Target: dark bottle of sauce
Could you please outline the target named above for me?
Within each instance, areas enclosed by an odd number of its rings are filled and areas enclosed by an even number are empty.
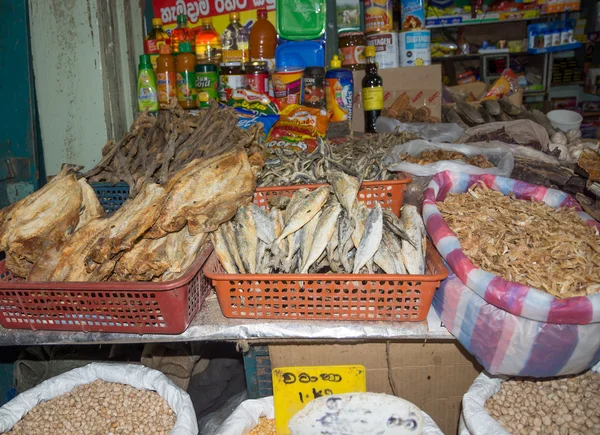
[[[362,81],[362,96],[364,113],[365,129],[365,133],[376,133],[375,123],[377,119],[380,115],[383,108],[383,83],[382,79],[378,74],[378,69],[375,58],[375,46],[367,46],[364,52],[366,60],[366,74]]]

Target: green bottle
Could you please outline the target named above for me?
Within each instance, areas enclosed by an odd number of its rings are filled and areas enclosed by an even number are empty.
[[[147,112],[158,112],[159,108],[158,95],[155,74],[151,63],[151,59],[150,55],[145,54],[140,56],[140,60],[138,76],[137,96],[138,108],[139,111],[149,110]]]

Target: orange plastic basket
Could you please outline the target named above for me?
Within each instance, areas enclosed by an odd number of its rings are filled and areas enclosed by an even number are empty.
[[[363,182],[358,194],[358,199],[366,204],[370,208],[374,207],[377,200],[382,207],[391,209],[394,214],[399,216],[407,184],[411,182],[413,177],[408,174],[399,173],[397,180],[381,181],[367,181]],[[312,184],[308,185],[283,186],[273,187],[261,187],[256,189],[253,202],[257,205],[263,208],[269,208],[268,205],[269,198],[275,196],[286,196],[290,197],[298,190],[303,188],[313,190],[327,184]]]
[[[254,318],[287,320],[291,319],[306,320],[330,320],[371,321],[377,320],[396,321],[424,321],[431,306],[434,293],[448,273],[439,254],[428,240],[427,275],[339,274],[226,274],[214,252],[205,265],[205,276],[211,279],[224,315],[231,318]]]
[[[212,246],[209,242],[183,276],[176,280],[158,283],[150,282],[28,282],[15,277],[6,269],[4,259],[0,263],[0,324],[5,328],[43,330],[56,330],[86,332],[104,332],[170,334],[179,334],[187,328],[203,303],[211,288],[210,284],[203,274],[203,268],[212,251]]]

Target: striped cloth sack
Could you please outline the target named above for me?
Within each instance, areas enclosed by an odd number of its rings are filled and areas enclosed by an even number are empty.
[[[436,201],[443,201],[448,193],[464,193],[472,185],[481,181],[491,189],[507,194],[511,192],[521,199],[542,201],[553,207],[575,207],[583,220],[600,231],[600,224],[583,212],[575,199],[560,191],[515,180],[491,175],[468,175],[445,171],[435,176],[424,193],[423,214],[428,232],[438,250],[448,264],[451,274],[434,296],[434,307],[447,328],[479,361],[492,374],[544,377],[576,373],[592,366],[600,360],[600,293],[587,296],[559,299],[537,289],[509,281],[475,266],[465,255],[456,236],[445,222],[436,205]]]

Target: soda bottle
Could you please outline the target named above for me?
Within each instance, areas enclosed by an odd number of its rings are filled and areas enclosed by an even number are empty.
[[[215,30],[212,23],[212,18],[203,18],[202,23],[196,34],[195,39],[196,46],[195,50],[198,63],[203,64],[211,63],[217,65],[219,65],[221,61],[221,39],[219,35]]]
[[[153,67],[156,71],[156,63],[159,53],[160,46],[164,44],[169,42],[169,35],[163,30],[162,25],[162,20],[159,18],[153,18],[152,23],[153,27],[149,34],[144,38],[144,54],[149,54]]]
[[[185,109],[197,108],[197,93],[195,79],[196,56],[192,52],[191,45],[187,40],[180,43],[180,52],[176,58],[177,86],[177,97],[180,106]]]
[[[194,33],[188,26],[187,14],[182,14],[177,16],[177,28],[172,31],[171,36],[171,42],[173,53],[179,53],[179,44],[185,41],[190,42],[190,45],[193,51],[195,47],[195,40]]]
[[[249,61],[249,32],[239,21],[239,13],[233,12],[229,14],[230,20],[230,24],[225,29],[222,34],[222,59],[223,63],[232,62],[241,62],[243,64]]]
[[[277,33],[274,26],[267,18],[267,9],[259,9],[257,12],[258,19],[250,29],[250,56],[252,61],[267,61],[270,70],[275,67],[275,54],[277,43]]]
[[[175,65],[175,58],[172,54],[172,50],[170,46],[166,44],[162,44],[159,50],[160,55],[158,56],[156,70],[156,74],[158,93],[158,98],[161,109],[166,109],[175,98],[177,98],[176,87],[177,81]]]

